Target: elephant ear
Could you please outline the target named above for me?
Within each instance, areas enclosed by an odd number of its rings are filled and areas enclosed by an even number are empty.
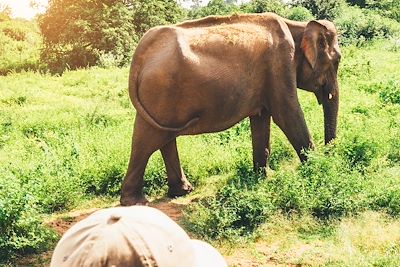
[[[307,25],[304,32],[301,44],[301,48],[304,54],[312,69],[316,68],[315,67],[320,49],[325,50],[327,44],[325,36],[325,32],[328,31],[326,27],[320,23],[316,21],[310,21]]]

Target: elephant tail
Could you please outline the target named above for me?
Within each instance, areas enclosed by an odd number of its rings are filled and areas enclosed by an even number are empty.
[[[145,120],[147,122],[153,127],[161,130],[173,132],[179,132],[189,127],[198,121],[200,117],[195,117],[182,126],[180,127],[171,127],[162,125],[156,121],[154,117],[152,117],[142,104],[140,101],[138,92],[139,88],[139,77],[137,67],[133,64],[132,64],[130,76],[129,81],[129,90],[130,96],[132,103],[136,110]],[[135,68],[136,67],[136,71]]]

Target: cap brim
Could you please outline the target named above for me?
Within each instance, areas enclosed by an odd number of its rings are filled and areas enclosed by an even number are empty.
[[[195,262],[194,266],[197,267],[205,267],[209,266],[216,267],[227,267],[227,263],[226,262],[220,253],[213,247],[209,244],[205,242],[198,240],[191,240],[192,245],[195,256]]]

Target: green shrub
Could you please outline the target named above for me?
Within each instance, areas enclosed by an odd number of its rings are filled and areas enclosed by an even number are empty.
[[[286,16],[288,12],[288,8],[282,1],[278,0],[254,0],[247,4],[243,4],[240,8],[243,12],[250,13],[257,13],[272,12],[284,17]]]
[[[400,82],[397,80],[393,80],[393,79],[386,82],[385,83],[379,90],[379,96],[380,100],[384,103],[400,104]]]
[[[400,29],[400,25],[395,21],[381,16],[375,12],[368,10],[355,7],[345,7],[343,11],[334,21],[337,28],[338,28],[340,35],[340,42],[345,45],[353,43],[361,44],[366,41],[381,37],[383,38],[393,36],[398,33]]]
[[[234,4],[225,2],[224,0],[212,0],[208,2],[206,6],[202,7],[197,7],[193,8],[188,11],[187,16],[190,19],[196,19],[204,17],[211,15],[228,15],[233,13],[239,11],[239,7]]]
[[[301,6],[297,6],[290,8],[287,14],[287,18],[291,20],[300,21],[309,21],[314,19],[314,17],[310,11],[306,8]]]
[[[400,164],[400,138],[395,138],[398,137],[400,133],[398,132],[395,136],[395,137],[389,140],[390,144],[389,152],[388,154],[388,158],[392,163],[396,164]]]
[[[352,167],[357,168],[361,170],[367,167],[376,156],[378,149],[378,144],[369,138],[365,135],[353,135],[355,136],[350,136],[344,141],[340,145],[340,150],[344,158],[349,162]]]
[[[42,224],[42,217],[37,213],[36,200],[33,195],[28,193],[31,190],[28,190],[12,177],[7,177],[5,172],[2,169],[2,174],[0,186],[0,263],[11,258],[17,254],[23,254],[32,252],[47,248],[55,238],[55,234]]]
[[[308,155],[309,159],[306,163],[300,166],[298,179],[302,180],[306,192],[307,198],[305,201],[311,214],[317,217],[322,218],[339,217],[361,211],[366,207],[365,198],[363,195],[364,185],[364,178],[362,174],[350,167],[346,166],[346,163],[337,155],[331,152],[324,153],[318,152],[313,152]]]
[[[400,216],[400,177],[398,176],[391,177],[383,174],[383,179],[381,180],[376,179],[371,181],[367,188],[368,189],[366,193],[368,194],[369,205],[371,209],[380,210],[385,211],[391,215],[396,216]],[[398,173],[399,169],[399,165],[396,166],[393,171]],[[376,175],[382,176],[382,174],[378,174]]]
[[[88,155],[85,155],[94,158],[86,158],[86,164],[77,170],[79,176],[78,180],[81,185],[81,189],[86,193],[96,195],[103,195],[116,196],[120,194],[120,190],[121,184],[126,172],[127,164],[125,160],[118,156],[116,148],[106,148],[101,149],[96,146],[97,140],[88,147],[86,147]]]
[[[321,218],[326,218],[339,217],[362,210],[366,204],[362,196],[363,184],[363,179],[361,174],[345,166],[347,165],[338,155],[332,154],[325,154],[315,151],[308,154],[309,160],[304,164],[300,165],[298,172],[280,171],[265,185],[273,196],[272,201],[275,207],[284,213],[289,214],[293,212],[303,214],[311,214],[316,217]]]
[[[304,7],[310,11],[317,19],[327,19],[332,20],[342,13],[342,9],[345,5],[345,4],[344,0],[338,0],[340,1],[332,0],[297,0],[296,2],[295,0],[295,5],[299,5]]]
[[[301,214],[310,214],[317,218],[323,219],[338,218],[361,211],[367,208],[369,204],[365,191],[365,179],[357,169],[353,169],[336,153],[331,154],[314,151],[309,153],[309,160],[299,167],[298,171],[279,171],[267,180],[263,175],[252,173],[249,162],[243,162],[236,165],[236,174],[230,177],[225,185],[218,190],[215,196],[206,198],[193,205],[186,211],[185,218],[186,227],[191,231],[204,238],[215,239],[233,239],[243,236],[250,236],[259,225],[267,221],[271,214],[277,211],[287,215],[294,213]]]
[[[39,31],[35,23],[21,20],[7,20],[3,21],[0,21],[0,75],[5,75],[11,72],[20,72],[24,70],[37,70],[40,68],[39,57],[42,41]]]
[[[259,190],[249,190],[238,186],[234,184],[228,184],[220,189],[217,193],[215,197],[208,198],[192,206],[185,212],[184,223],[189,230],[200,237],[208,239],[228,239],[233,240],[241,236],[250,236],[260,224],[266,221],[273,211],[273,207],[267,194]]]
[[[53,176],[45,175],[40,175],[40,170],[36,173],[25,174],[28,180],[27,185],[34,193],[33,194],[37,200],[36,202],[37,206],[36,209],[42,212],[50,214],[59,211],[66,210],[73,207],[74,205],[81,196],[81,192],[78,187],[78,183],[71,177],[62,176],[59,174]],[[24,178],[20,176],[19,179],[23,180]]]
[[[397,0],[366,0],[365,6],[366,8],[375,10],[380,14],[383,16],[394,19],[399,22],[400,22],[400,2]]]
[[[274,206],[278,210],[282,211],[282,213],[287,214],[305,212],[307,208],[306,192],[304,186],[304,181],[300,180],[295,172],[282,171],[278,173],[271,177],[267,184],[265,185],[271,193],[272,197],[272,202]]]

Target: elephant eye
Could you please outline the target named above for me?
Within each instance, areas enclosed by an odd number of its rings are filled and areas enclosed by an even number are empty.
[[[325,49],[327,42],[326,44],[326,40],[325,35],[324,37],[321,33],[318,43],[318,44],[321,49]]]
[[[325,47],[325,40],[322,38],[320,38],[319,43],[319,47],[322,49],[326,48]]]

